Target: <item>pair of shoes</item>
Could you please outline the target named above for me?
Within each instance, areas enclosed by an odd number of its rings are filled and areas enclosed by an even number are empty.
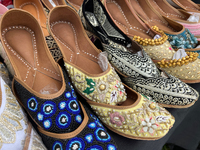
[[[74,86],[81,96],[85,98],[92,108],[96,113],[101,121],[111,130],[121,135],[132,139],[151,140],[159,139],[168,133],[169,129],[173,126],[175,120],[168,111],[153,102],[148,100],[144,97],[127,86],[124,87],[115,71],[111,67],[106,58],[92,43],[87,36],[81,23],[81,21],[77,13],[71,8],[67,6],[60,6],[55,8],[50,12],[48,24],[52,35],[58,44],[61,50],[66,68]],[[151,126],[146,125],[151,122]],[[162,117],[167,119],[158,119]],[[155,115],[158,111],[159,115]],[[149,57],[150,64],[152,63]]]
[[[192,15],[183,10],[177,9],[172,6],[165,0],[159,1],[161,0],[148,0],[149,4],[160,14],[177,22],[183,25],[184,27],[189,29],[192,34],[196,37],[197,37],[198,42],[200,38],[200,23],[196,17],[194,16],[196,15]]]
[[[81,17],[84,27],[95,35],[100,38],[105,51],[108,53],[108,59],[117,71],[118,73],[122,75],[122,79],[124,83],[138,92],[146,95],[160,104],[166,107],[175,107],[173,108],[189,107],[194,104],[198,97],[198,92],[186,84],[182,82],[178,79],[162,71],[157,69],[155,65],[148,56],[136,43],[132,41],[120,30],[117,27],[112,21],[104,7],[99,0],[89,0],[84,2],[81,9],[80,8],[79,14]],[[183,102],[185,98],[188,99],[184,102]],[[134,51],[141,51],[138,53]],[[186,91],[190,91],[189,93]],[[179,88],[179,90],[176,89]]]
[[[144,20],[151,26],[158,26],[158,28],[164,31],[167,36],[168,34],[168,39],[173,48],[176,50],[183,48],[187,51],[196,51],[195,47],[196,47],[198,42],[196,37],[194,37],[194,35],[190,33],[191,32],[182,25],[174,21],[159,14],[150,4],[148,0],[140,0],[134,1],[136,0],[131,0],[129,4],[131,5],[133,9],[137,12],[138,16]]]
[[[4,150],[11,149],[20,150],[25,149],[30,150],[34,149],[47,150],[42,142],[41,138],[39,136],[31,124],[28,120],[22,109],[18,103],[15,97],[12,93],[10,87],[7,85],[11,85],[11,81],[9,79],[8,72],[4,65],[1,62],[0,67],[0,125],[1,127],[0,132],[0,136],[1,140],[0,149]]]
[[[133,32],[137,32],[143,34],[144,34],[137,30],[140,30],[139,25],[137,27],[137,23],[141,22],[137,16],[136,13],[131,6],[131,5],[138,5],[139,1],[138,0],[136,4],[132,0],[130,4],[127,0],[123,2],[118,0],[107,1],[105,0],[104,2],[105,8],[109,11],[112,18],[115,23],[122,26],[122,24],[127,26],[130,30],[129,29],[130,33]],[[198,72],[200,71],[198,67],[194,66],[192,66],[192,62],[188,62],[191,67],[189,70],[186,70],[186,66],[188,69],[188,66],[184,65],[179,66],[178,64],[175,68],[171,67],[169,71],[166,67],[161,67],[161,68],[169,73],[174,76],[177,77],[183,81],[187,83],[196,83],[200,82],[200,76],[197,75],[196,72],[190,72],[194,69]],[[153,45],[150,49],[144,48],[149,55],[150,57],[154,59],[154,62],[161,62],[157,60],[155,60],[156,57],[161,58],[162,56],[163,55],[168,57],[165,60],[173,61],[173,57],[172,56],[176,55],[175,51],[172,50],[172,52],[167,48],[162,45],[161,47]],[[152,29],[160,33],[164,34],[162,30],[155,26],[153,26]],[[135,37],[136,41],[139,40],[138,42],[140,42],[142,38]],[[199,60],[195,57],[193,60],[198,64]],[[184,75],[181,71],[181,73],[176,70],[184,70]],[[118,14],[114,13],[117,9]],[[188,75],[189,71],[191,75],[191,76]],[[142,1],[143,4],[146,1]],[[149,5],[147,4],[145,3],[145,5]],[[168,53],[168,51],[170,52],[172,53]],[[147,10],[146,7],[145,10]],[[133,21],[132,23],[130,22]],[[118,23],[120,22],[121,24]],[[137,22],[136,24],[134,23]]]
[[[60,66],[55,62],[45,42],[45,38],[41,27],[36,19],[29,13],[23,10],[17,9],[12,9],[2,16],[0,24],[0,37],[3,47],[1,54],[9,68],[9,70],[12,74],[13,77],[12,90],[18,101],[25,110],[36,125],[47,149],[90,149],[94,148],[111,150],[109,149],[117,149],[113,140],[99,121],[90,110],[79,102],[77,98],[74,90],[67,76],[66,71],[62,70]]]
[[[37,19],[39,23],[42,28],[43,32],[45,36],[46,42],[50,51],[52,55],[56,61],[60,58],[62,57],[61,53],[56,43],[49,33],[46,26],[47,18],[47,17],[43,8],[43,6],[40,0],[14,0],[14,8],[18,8],[29,12],[30,13]]]
[[[127,0],[123,1],[117,0],[105,0],[103,3],[105,7],[105,8],[113,21],[124,33],[135,41],[142,46],[149,56],[155,61],[161,60],[164,59],[171,59],[173,55],[175,52],[169,43],[167,39],[167,37],[163,32],[159,30],[155,30],[148,25],[139,18],[136,13],[131,7],[128,1]],[[117,11],[118,13],[115,12]]]

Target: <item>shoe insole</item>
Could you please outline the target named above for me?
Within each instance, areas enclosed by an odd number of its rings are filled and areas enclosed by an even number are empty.
[[[18,29],[10,29],[10,30],[6,32],[5,36],[4,36],[6,41],[5,44],[7,47],[9,55],[11,59],[15,65],[15,70],[17,70],[16,74],[24,83],[37,92],[39,92],[43,91],[42,95],[43,94],[52,94],[56,92],[60,89],[62,84],[61,81],[61,76],[56,70],[50,61],[41,43],[42,42],[36,39],[38,38],[31,33],[34,33],[27,28],[27,30],[23,29],[19,29],[19,26]]]
[[[98,63],[98,58],[97,60],[98,54],[90,44],[87,40],[78,29],[69,22],[64,22],[62,23],[58,23],[54,25],[53,24],[52,30],[54,35],[55,35],[58,40],[60,44],[62,53],[65,59],[71,63],[72,63],[88,73],[92,74],[96,74],[103,73],[103,72]]]
[[[70,4],[71,3],[78,11],[81,6],[83,2],[83,0],[68,0]]]
[[[124,10],[118,5],[116,1],[111,1],[106,3],[107,7],[107,8],[112,17],[115,21],[120,27],[124,33],[134,36],[134,35],[139,36],[143,38],[153,38],[147,34],[145,33],[147,32],[145,28],[140,24],[135,17],[136,16],[130,15],[131,11],[128,16],[125,14],[125,10]],[[127,11],[129,11],[128,9]]]
[[[42,8],[38,8],[41,6],[37,6],[39,5],[35,3],[30,1],[31,2],[24,3],[20,5],[20,8],[27,11],[33,15],[37,20],[41,26],[44,34],[46,36],[44,37],[49,36],[49,34],[46,27],[46,19],[47,19],[44,13],[41,9]]]
[[[198,5],[194,4],[192,4],[194,3],[187,0],[175,0],[176,2],[180,4],[185,8],[189,10],[193,10],[200,11],[200,7]]]
[[[165,22],[157,16],[144,0],[130,0],[131,5],[138,14],[142,16],[143,19],[148,22],[150,26],[156,26],[154,25],[158,26],[159,29],[170,32],[174,32],[174,31],[168,24],[166,20]]]

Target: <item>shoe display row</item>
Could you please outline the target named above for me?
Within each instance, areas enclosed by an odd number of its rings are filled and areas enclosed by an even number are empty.
[[[11,126],[17,124],[22,128],[12,128],[12,132],[5,134],[11,138],[15,134],[20,134],[19,139],[27,141],[23,144],[30,147],[37,146],[41,149],[64,150],[117,150],[117,145],[105,127],[124,137],[141,140],[156,140],[165,136],[174,125],[176,119],[163,107],[172,108],[187,108],[193,106],[200,94],[186,83],[193,83],[200,82],[200,76],[194,72],[200,72],[198,53],[174,50],[168,36],[161,30],[164,25],[160,25],[159,28],[139,17],[131,5],[136,1],[106,0],[102,1],[98,0],[71,1],[55,0],[51,1],[43,0],[23,0],[19,1],[14,0],[15,9],[0,12],[2,16],[0,22],[0,54],[5,63],[13,83],[7,84],[1,79],[2,88],[0,93],[4,93],[0,107],[0,116],[2,110],[9,106],[4,104],[9,100],[6,96],[12,94],[12,102],[18,109],[16,116],[20,115],[19,110],[24,115],[20,109],[24,109],[30,120],[40,136],[36,132],[28,121],[28,125],[20,125],[20,119],[12,121],[12,116],[7,116],[2,113],[2,119],[7,119],[9,126],[2,125],[2,130],[9,131]],[[101,41],[102,49],[96,47],[87,35],[89,34]],[[6,139],[1,146],[7,148],[10,139]],[[22,129],[28,132],[21,137]],[[0,134],[1,140],[5,136],[3,131]],[[26,140],[26,135],[31,136],[32,140]],[[16,112],[13,105],[10,111]],[[190,32],[182,27],[186,31],[196,40]],[[76,97],[77,92],[83,99]],[[13,146],[16,141],[12,140]],[[38,145],[34,144],[37,139]],[[8,85],[12,87],[12,92]],[[9,93],[4,92],[6,89]],[[90,108],[85,103],[89,104]]]

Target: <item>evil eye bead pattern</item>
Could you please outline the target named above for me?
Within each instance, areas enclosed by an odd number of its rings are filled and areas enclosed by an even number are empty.
[[[56,111],[56,104],[54,102],[50,101],[46,101],[41,107],[43,107],[41,109],[44,115],[48,117],[52,116]]]
[[[52,124],[52,120],[50,119],[48,119],[44,121],[43,124],[45,129],[49,129],[50,128]]]
[[[85,145],[84,141],[80,138],[79,138],[75,137],[77,138],[73,138],[67,143],[66,150],[84,150],[85,146]]]
[[[95,132],[95,136],[98,141],[105,142],[109,142],[111,139],[110,135],[108,134],[107,133],[103,128],[98,128]]]
[[[63,150],[62,145],[60,142],[55,142],[53,145],[53,150]]]
[[[75,119],[77,121],[75,122],[81,123],[82,122],[82,118],[81,115],[77,115]]]
[[[107,146],[107,150],[117,150],[117,149],[114,145],[110,144],[108,145]]]
[[[89,148],[86,149],[88,150],[102,150],[104,149],[100,146],[98,145],[94,145]]]
[[[87,141],[87,143],[92,143],[94,139],[92,134],[87,134],[85,137],[85,141]]]
[[[37,111],[38,104],[37,100],[33,97],[31,98],[27,101],[27,105],[30,110],[35,112],[36,111]]]
[[[79,114],[80,112],[80,108],[78,102],[75,100],[69,100],[67,106],[67,110],[71,113],[75,114]]]
[[[56,118],[56,122],[57,126],[63,129],[67,128],[70,124],[71,122],[71,118],[70,114],[69,114],[66,112],[60,112]]]

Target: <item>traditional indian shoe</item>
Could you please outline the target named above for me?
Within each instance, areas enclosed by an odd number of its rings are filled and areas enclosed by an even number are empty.
[[[196,47],[198,42],[196,37],[187,29],[182,25],[172,20],[161,15],[150,5],[148,0],[140,0],[134,1],[136,0],[130,0],[129,3],[135,11],[136,11],[140,18],[146,22],[151,26],[155,26],[155,25],[160,29],[164,31],[167,36],[168,34],[168,40],[174,49],[177,50],[181,48],[183,48],[187,51],[193,51],[193,52],[197,50]]]
[[[159,30],[155,30],[145,23],[137,16],[136,12],[132,9],[127,0],[123,1],[117,0],[105,0],[103,3],[106,9],[114,23],[128,36],[141,45],[150,57],[155,61],[164,59],[171,59],[173,55],[174,51],[175,52],[169,43],[167,39],[167,35],[165,35],[163,31]]]
[[[91,0],[87,1],[84,1],[82,7],[79,11],[79,15],[81,16],[82,22],[86,29],[92,33],[100,38],[104,49],[108,54],[108,59],[112,65],[122,77],[121,79],[130,87],[139,92],[145,95],[147,95],[153,100],[154,100],[160,104],[162,104],[166,107],[178,107],[176,108],[187,107],[193,105],[198,98],[198,92],[197,92],[189,86],[178,79],[164,72],[158,70],[155,65],[145,52],[133,41],[132,41],[120,30],[117,27],[112,21],[106,11],[104,7],[99,0]],[[185,103],[181,102],[187,97],[189,103]],[[179,90],[175,90],[172,88],[180,88]],[[176,103],[178,98],[180,102]],[[187,93],[188,89],[191,92]]]
[[[165,0],[159,1],[161,0],[148,0],[148,1],[152,8],[154,8],[157,12],[163,16],[164,16],[173,20],[183,25],[184,27],[189,29],[192,34],[196,37],[197,37],[198,41],[200,40],[200,23],[198,18],[194,15],[192,15],[183,10],[178,10],[172,6]]]
[[[43,143],[41,139],[28,120],[22,109],[19,105],[15,97],[12,93],[10,88],[4,81],[0,76],[0,127],[1,125],[0,133],[1,143],[0,148],[3,149],[10,149],[21,150],[25,148],[28,150],[39,149],[43,150],[47,150]],[[4,79],[9,80],[8,75],[6,78],[4,75]],[[0,71],[2,71],[2,67],[1,66]]]
[[[68,7],[58,7],[50,13],[49,21],[49,25],[51,33],[54,38],[58,44],[61,50],[65,64],[65,66],[77,90],[88,99],[97,102],[104,102],[108,104],[115,105],[115,104],[126,100],[126,94],[122,84],[114,69],[109,65],[108,61],[105,61],[103,57],[99,56],[100,52],[93,44],[89,39],[86,34],[79,18],[78,14],[67,6]],[[114,93],[117,97],[116,99],[111,99]],[[97,61],[101,61],[102,65],[102,69]],[[67,34],[69,36],[64,36]]]
[[[3,6],[5,5],[0,4],[0,19],[2,15],[8,10],[7,7]]]
[[[48,10],[50,10],[57,6],[62,5],[66,5],[65,0],[50,0],[52,1],[46,0],[41,0],[44,5],[45,5]]]
[[[4,59],[9,69],[13,76],[13,80],[12,87],[14,95],[16,96],[18,101],[24,108],[36,125],[43,139],[43,141],[47,149],[76,149],[85,149],[93,147],[101,149],[105,149],[109,147],[116,149],[115,143],[113,140],[101,124],[102,123],[96,123],[90,110],[86,110],[84,106],[79,102],[67,76],[66,71],[62,70],[60,66],[55,62],[45,42],[45,38],[40,25],[34,17],[26,11],[19,9],[13,9],[4,14],[2,17],[0,25],[0,38],[5,51],[1,50],[1,55]],[[90,128],[89,124],[93,123]]]
[[[49,33],[46,26],[47,17],[44,10],[41,2],[39,1],[41,0],[14,0],[14,7],[17,8],[25,10],[32,14],[38,21],[40,24],[42,28],[43,32],[45,36],[46,42],[50,51],[52,55],[56,61],[60,58],[62,57],[62,55],[56,43]]]
[[[87,36],[81,23],[81,21],[77,13],[71,8],[67,6],[60,6],[53,9],[50,13],[48,23],[52,34],[58,43],[63,54],[66,69],[68,72],[71,79],[77,90],[87,101],[99,117],[109,129],[121,135],[132,139],[153,140],[162,138],[174,124],[174,117],[166,110],[155,103],[150,101],[126,86],[128,94],[126,98],[124,87],[116,73],[110,68],[109,64],[103,56],[99,57],[100,64],[107,68],[103,72],[97,61],[97,58],[100,51],[96,49]],[[162,116],[168,120],[157,121]],[[152,127],[147,127],[147,123],[152,123]],[[161,115],[152,115],[157,112]],[[66,32],[69,36],[64,36]],[[161,124],[165,122],[165,125]]]

